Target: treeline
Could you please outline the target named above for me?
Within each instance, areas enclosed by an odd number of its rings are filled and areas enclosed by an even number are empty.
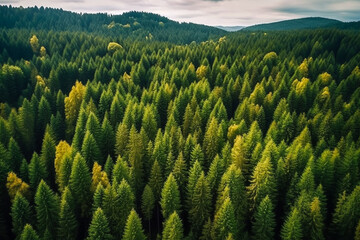
[[[133,41],[120,38],[103,37],[77,32],[54,32],[7,29],[0,32],[0,45],[4,47],[1,54],[0,89],[0,227],[1,239],[266,239],[359,239],[360,235],[360,137],[360,60],[359,37],[357,33],[336,30],[271,33],[238,33],[198,44],[182,45],[153,41]]]
[[[109,15],[105,13],[89,14],[80,14],[59,9],[48,8],[40,7],[18,8],[10,6],[0,6],[0,28],[9,29],[23,29],[41,31],[66,31],[77,32],[77,31],[96,34],[95,35],[128,38],[134,40],[154,40],[185,44],[195,41],[200,42],[217,38],[226,32],[217,28],[208,26],[190,23],[181,23],[170,20],[157,14],[131,11],[120,15]]]

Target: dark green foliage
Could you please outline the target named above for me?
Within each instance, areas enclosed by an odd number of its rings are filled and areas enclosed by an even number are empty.
[[[229,34],[213,28],[191,24],[179,24],[154,14],[132,12],[121,15],[79,14],[48,8],[19,8],[0,6],[0,151],[0,239],[10,239],[22,237],[49,239],[83,239],[90,235],[101,238],[122,238],[131,209],[137,209],[144,221],[137,221],[134,212],[127,236],[138,233],[138,237],[194,239],[355,239],[359,237],[360,121],[360,48],[358,32],[332,29],[272,32],[240,32]],[[102,209],[101,217],[95,217],[98,208]],[[25,224],[33,224],[37,233],[29,227]],[[93,174],[89,171],[96,163]]]
[[[85,216],[89,214],[90,206],[90,191],[91,179],[89,169],[86,163],[84,158],[78,153],[75,157],[73,164],[69,182],[69,186],[72,194],[76,202],[78,207],[80,207],[82,216]]]
[[[183,238],[183,226],[180,218],[176,211],[173,213],[172,213],[166,221],[165,223],[163,232],[162,237],[163,240],[182,240]]]
[[[92,220],[88,231],[89,233],[87,240],[98,240],[102,239],[107,240],[112,240],[113,238],[114,237],[110,234],[110,230],[108,221],[101,208],[97,208],[92,218]]]
[[[54,194],[54,193],[44,181],[42,180],[39,185],[36,192],[35,199],[36,208],[37,224],[37,228],[39,231],[40,235],[44,235],[47,230],[52,237],[56,236],[59,217],[59,201],[58,196]]]
[[[141,221],[141,220],[134,209],[132,209],[127,219],[127,222],[125,228],[124,234],[122,239],[125,240],[145,240],[146,238],[143,232]]]
[[[165,219],[166,219],[175,211],[180,212],[181,210],[180,193],[175,179],[171,172],[164,184],[164,186],[161,193],[161,198],[160,203],[162,210],[162,214]]]
[[[253,237],[253,239],[273,239],[275,234],[275,226],[276,226],[274,210],[273,204],[268,196],[266,196],[261,202],[256,211],[254,215],[254,221],[252,229]]]
[[[12,231],[13,231],[15,235],[20,235],[22,232],[26,224],[30,224],[32,222],[31,215],[32,217],[32,212],[28,200],[18,193],[15,197],[15,198],[11,207],[12,227],[13,225]]]
[[[30,224],[26,224],[23,231],[22,232],[20,236],[20,240],[40,240],[40,238],[36,232],[32,227]]]
[[[58,234],[58,238],[63,239],[71,240],[72,239],[76,239],[77,233],[77,224],[78,226],[77,220],[75,216],[74,200],[69,189],[70,188],[65,188],[62,195],[60,205],[59,221]]]

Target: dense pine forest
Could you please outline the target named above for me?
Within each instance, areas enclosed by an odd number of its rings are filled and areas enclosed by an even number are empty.
[[[184,25],[178,33],[176,27],[151,32],[117,33],[108,34],[79,27],[70,29],[56,25],[57,14],[65,14],[60,9],[31,9],[45,12],[38,21],[55,25],[48,29],[1,23],[0,35],[0,239],[86,239],[90,240],[197,239],[209,240],[266,239],[296,240],[301,239],[360,239],[360,32],[331,29],[272,32],[239,32],[230,34],[202,26]],[[18,13],[11,18],[26,24],[26,15]],[[1,11],[23,11],[16,8],[0,7]],[[182,36],[183,31],[189,33],[183,40],[171,40]],[[154,15],[151,21],[166,25]],[[81,18],[80,14],[71,15],[68,20]],[[190,35],[195,30],[203,35]],[[113,16],[114,25],[121,24]]]

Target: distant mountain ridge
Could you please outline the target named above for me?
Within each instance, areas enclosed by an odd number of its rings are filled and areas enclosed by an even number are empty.
[[[217,28],[230,32],[235,32],[240,30],[246,27],[242,26],[214,26]]]
[[[159,15],[151,13],[131,11],[118,15],[111,15],[104,13],[89,14],[87,13],[82,14],[53,8],[35,7],[24,8],[22,7],[0,6],[0,28],[7,29],[13,28],[34,30],[39,31],[43,30],[62,31],[79,31],[98,34],[103,36],[129,38],[139,40],[151,40],[166,41],[174,43],[190,43],[194,41],[200,42],[221,37],[227,32],[215,27],[191,23],[180,23]]]
[[[281,21],[277,22],[262,24],[255,25],[243,28],[242,30],[247,31],[255,31],[259,30],[263,31],[280,30],[301,30],[306,29],[329,28],[352,29],[360,29],[360,22],[352,22],[346,23],[338,20],[326,18],[318,17],[305,17],[307,18],[294,19]]]

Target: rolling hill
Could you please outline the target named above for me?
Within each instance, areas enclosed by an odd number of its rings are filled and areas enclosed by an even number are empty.
[[[349,26],[353,23],[345,23],[338,20],[318,17],[307,17],[309,18],[304,18],[288,20],[270,23],[264,24],[260,24],[244,28],[243,30],[253,31],[260,30],[264,31],[279,30],[298,30],[305,29],[328,28],[332,28],[330,27],[339,28],[352,28]]]
[[[57,9],[40,7],[19,8],[8,6],[0,6],[0,28],[7,29],[21,29],[51,31],[77,31],[98,34],[104,36],[128,38],[139,40],[151,40],[166,41],[174,43],[190,43],[193,41],[199,42],[217,38],[222,36],[227,32],[218,28],[204,25],[189,23],[179,23],[157,14],[142,12],[127,12],[120,15],[111,15],[103,13],[91,14],[84,13],[84,14]]]

